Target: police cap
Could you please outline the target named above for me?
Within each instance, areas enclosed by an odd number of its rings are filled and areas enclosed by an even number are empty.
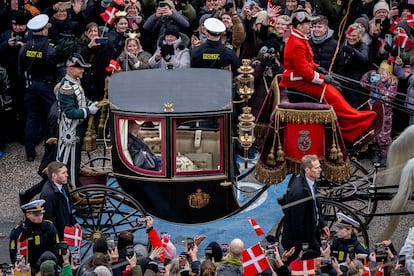
[[[49,22],[49,17],[45,14],[39,14],[28,21],[27,26],[27,28],[35,32],[40,31],[46,27],[48,28],[51,27],[51,24],[47,22]]]
[[[311,22],[319,18],[320,17],[314,17],[309,14],[307,10],[303,9],[297,9],[292,13],[291,20],[292,25],[296,26],[296,25],[304,23]]]
[[[24,213],[44,213],[45,211],[43,206],[45,202],[45,200],[41,199],[37,200],[35,200],[20,206]]]
[[[355,228],[359,228],[360,224],[355,220],[348,216],[340,212],[339,211],[336,215],[337,219],[335,226],[341,228],[352,226]]]
[[[204,25],[209,33],[214,36],[218,36],[223,32],[224,32],[226,28],[223,22],[218,19],[214,18],[207,18],[204,23]]]

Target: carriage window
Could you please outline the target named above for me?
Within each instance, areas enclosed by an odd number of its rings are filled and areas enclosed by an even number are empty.
[[[176,171],[178,174],[193,171],[199,172],[214,171],[220,171],[222,166],[221,161],[220,150],[222,141],[221,136],[223,118],[215,117],[205,117],[207,118],[191,119],[180,119],[175,121],[175,139]]]
[[[129,163],[138,168],[150,171],[158,172],[162,170],[163,165],[161,160],[162,160],[161,130],[160,121],[147,120],[147,119],[142,120],[134,118],[135,119],[121,119],[120,122],[121,142],[124,156]]]

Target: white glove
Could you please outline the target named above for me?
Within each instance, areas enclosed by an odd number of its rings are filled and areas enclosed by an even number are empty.
[[[101,108],[97,106],[98,102],[96,100],[95,102],[91,104],[88,108],[90,113],[91,114],[93,115],[97,113],[97,111]]]

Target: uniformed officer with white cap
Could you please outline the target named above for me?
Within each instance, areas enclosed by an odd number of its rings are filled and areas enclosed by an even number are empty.
[[[27,24],[28,29],[32,30],[33,34],[32,40],[29,40],[21,49],[19,55],[18,68],[20,79],[25,82],[26,92],[25,90],[24,101],[27,117],[25,129],[25,141],[26,157],[27,161],[32,162],[36,158],[35,146],[41,141],[42,133],[42,128],[47,124],[43,118],[47,118],[47,113],[55,100],[55,96],[53,92],[53,88],[57,81],[56,71],[56,50],[53,46],[49,44],[48,37],[48,29],[50,28],[49,17],[45,14],[39,14],[30,20]]]
[[[233,50],[229,48],[222,44],[220,39],[223,32],[225,32],[226,28],[223,22],[215,18],[209,18],[205,20],[204,25],[207,31],[206,36],[207,40],[199,46],[192,49],[191,56],[191,67],[196,68],[215,68],[220,69],[227,68],[230,64],[232,72],[236,73],[238,68],[240,67],[240,62],[237,56]]]
[[[345,214],[341,212],[336,213],[337,220],[335,226],[335,237],[332,242],[330,246],[331,250],[331,254],[340,262],[346,261],[346,258],[355,259],[353,258],[363,259],[369,255],[370,251],[364,245],[359,242],[357,238],[358,232],[358,228],[360,227],[360,223],[356,220]]]
[[[10,241],[9,250],[11,263],[15,263],[17,255],[23,255],[26,259],[26,263],[30,263],[32,275],[34,275],[39,269],[38,265],[36,264],[41,255],[46,251],[50,251],[57,254],[55,246],[59,241],[56,229],[52,222],[43,219],[45,200],[39,199],[41,200],[35,200],[20,206],[25,216],[24,220],[13,229],[10,234]]]

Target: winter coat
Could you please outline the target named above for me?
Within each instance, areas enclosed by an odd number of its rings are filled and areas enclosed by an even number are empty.
[[[242,276],[243,274],[243,267],[241,258],[234,257],[232,256],[228,256],[221,262],[216,271],[216,275],[219,276],[238,276],[238,275]]]
[[[328,29],[326,35],[322,38],[317,39],[312,33],[309,41],[314,55],[314,62],[320,66],[328,70],[333,58],[336,48],[337,44],[337,40],[333,38],[334,30]]]
[[[179,38],[171,44],[174,46],[174,55],[172,55],[170,62],[173,64],[174,68],[189,68],[191,64],[190,54],[190,50],[186,46],[186,41],[188,41],[188,37],[184,39],[184,37],[181,33]],[[165,59],[163,58],[157,61],[155,57],[161,50],[161,46],[159,45],[156,50],[154,55],[150,58],[148,63],[151,68],[166,68],[167,66]],[[161,43],[166,44],[166,42],[164,41]]]

